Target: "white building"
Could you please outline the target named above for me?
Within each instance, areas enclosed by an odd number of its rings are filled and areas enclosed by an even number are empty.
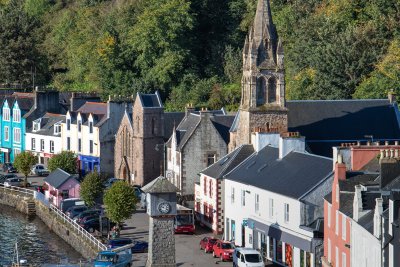
[[[262,252],[264,259],[290,266],[316,266],[317,262],[322,255],[323,243],[322,239],[323,196],[330,191],[332,176],[332,163],[331,159],[304,153],[304,138],[297,135],[291,135],[277,138],[276,134],[256,135],[257,140],[253,141],[256,151],[224,177],[225,197],[225,239],[233,241],[236,245],[255,248]],[[269,145],[264,147],[268,143],[279,147],[279,149]]]
[[[61,142],[61,125],[65,120],[65,115],[49,113],[46,114],[32,122],[32,125],[27,125],[28,130],[27,131],[25,137],[26,150],[29,151],[38,156],[38,162],[47,165],[49,159],[54,155],[60,153],[62,149]]]

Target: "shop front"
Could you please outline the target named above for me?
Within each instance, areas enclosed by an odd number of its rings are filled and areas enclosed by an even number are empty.
[[[80,171],[82,177],[86,175],[86,174],[94,171],[95,170],[98,172],[100,172],[100,158],[98,157],[83,155],[78,155],[78,156]]]
[[[0,149],[1,154],[0,152],[0,157],[1,163],[5,163],[10,162],[11,157],[10,153],[11,149],[10,148],[6,148],[2,147]]]
[[[312,239],[305,239],[288,232],[282,229],[278,228],[280,226],[269,225],[259,222],[253,219],[248,219],[248,227],[252,232],[253,248],[259,250],[263,257],[265,262],[269,261],[277,263],[283,266],[294,267],[312,267],[316,266],[314,263],[314,256],[315,246],[318,244]]]

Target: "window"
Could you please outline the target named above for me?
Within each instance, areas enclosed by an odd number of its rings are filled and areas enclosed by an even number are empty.
[[[17,148],[16,148],[12,150],[14,151],[14,157],[21,153],[21,150]]]
[[[289,204],[285,203],[284,206],[284,220],[285,222],[289,222]]]
[[[342,252],[342,267],[346,267],[346,253]]]
[[[70,129],[71,121],[72,120],[68,119],[66,120],[67,128],[68,132]]]
[[[54,153],[54,141],[51,140],[50,143],[50,153]]]
[[[82,121],[80,120],[78,120],[78,132],[81,132]]]
[[[207,157],[207,166],[209,166],[215,163],[215,154],[208,154]]]
[[[270,198],[269,201],[269,218],[273,218],[274,210],[274,204],[273,199]]]
[[[335,248],[335,266],[338,267],[339,267],[339,251],[337,245]]]
[[[212,186],[212,181],[210,178],[209,183],[209,196],[212,197],[212,189],[213,191]]]
[[[54,134],[58,134],[61,133],[61,124],[55,124],[54,127]]]
[[[342,217],[342,239],[345,240],[346,240],[346,218],[343,214],[341,217]]]
[[[14,136],[13,137],[13,141],[16,143],[20,143],[21,141],[21,129],[19,128],[14,128],[13,131]]]
[[[93,132],[93,122],[90,121],[89,124],[89,133],[92,134]]]
[[[336,209],[335,220],[335,232],[337,236],[339,232],[339,215],[337,210]]]
[[[208,194],[207,193],[207,179],[205,176],[203,180],[204,191],[204,195]]]
[[[329,264],[331,261],[331,241],[328,237],[328,249],[327,254]]]
[[[4,139],[5,141],[9,141],[9,128],[10,127],[6,126],[4,128]]]
[[[156,120],[153,116],[151,123],[151,132],[154,136],[155,132],[155,122]]]
[[[255,211],[256,213],[259,212],[259,194],[255,194]]]
[[[336,196],[336,201],[338,204],[339,200],[339,195],[340,191],[339,186],[340,185],[336,184],[336,193],[335,198]]]
[[[245,204],[245,197],[246,191],[244,190],[242,190],[241,199],[242,206],[245,206],[246,202]]]
[[[231,203],[233,204],[235,201],[235,189],[233,186],[231,189]]]
[[[33,130],[34,132],[38,131],[40,127],[40,123],[39,123],[36,121],[34,121],[33,124]]]
[[[19,123],[21,120],[21,114],[20,109],[13,109],[13,122],[15,122]]]
[[[71,137],[67,137],[67,150],[70,150],[71,145],[70,147],[71,144],[70,139],[70,138]]]
[[[44,151],[45,147],[45,143],[44,139],[42,139],[40,140],[41,144],[40,150],[43,151]]]
[[[6,121],[10,121],[10,109],[8,107],[4,107],[3,110],[3,120]]]
[[[328,224],[329,229],[331,225],[331,205],[329,204],[327,204],[327,208],[328,218],[328,223],[327,221]]]
[[[89,153],[92,154],[93,154],[93,140],[90,140],[89,147]]]
[[[37,139],[33,138],[31,140],[31,150],[35,150],[36,148],[36,140]]]
[[[81,140],[79,137],[78,142],[78,152],[81,152],[81,146],[82,148],[81,144]]]

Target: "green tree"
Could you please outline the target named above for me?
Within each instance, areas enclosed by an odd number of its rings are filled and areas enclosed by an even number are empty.
[[[103,202],[104,202],[106,213],[109,219],[114,222],[119,224],[130,217],[136,208],[137,198],[136,199],[134,188],[123,181],[119,181],[114,183],[109,189],[105,191]]]
[[[85,176],[83,181],[80,185],[80,196],[85,202],[89,207],[93,207],[96,203],[96,201],[101,195],[103,191],[103,187],[102,182],[100,175],[96,172],[91,172]]]
[[[24,183],[26,187],[27,184],[27,178],[31,171],[31,169],[37,162],[37,157],[30,152],[26,151],[24,151],[16,156],[14,160],[14,165],[17,170],[25,176]]]
[[[68,173],[73,174],[77,173],[77,156],[74,152],[70,151],[63,151],[60,153],[55,155],[51,158],[50,159],[48,163],[48,170],[53,171],[59,168],[63,170]]]

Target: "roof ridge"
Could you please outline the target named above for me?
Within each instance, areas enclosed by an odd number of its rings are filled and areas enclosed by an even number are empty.
[[[319,99],[317,100],[287,100],[286,102],[292,103],[297,102],[350,102],[355,101],[353,102],[370,101],[390,101],[387,99],[339,99],[327,100]]]

